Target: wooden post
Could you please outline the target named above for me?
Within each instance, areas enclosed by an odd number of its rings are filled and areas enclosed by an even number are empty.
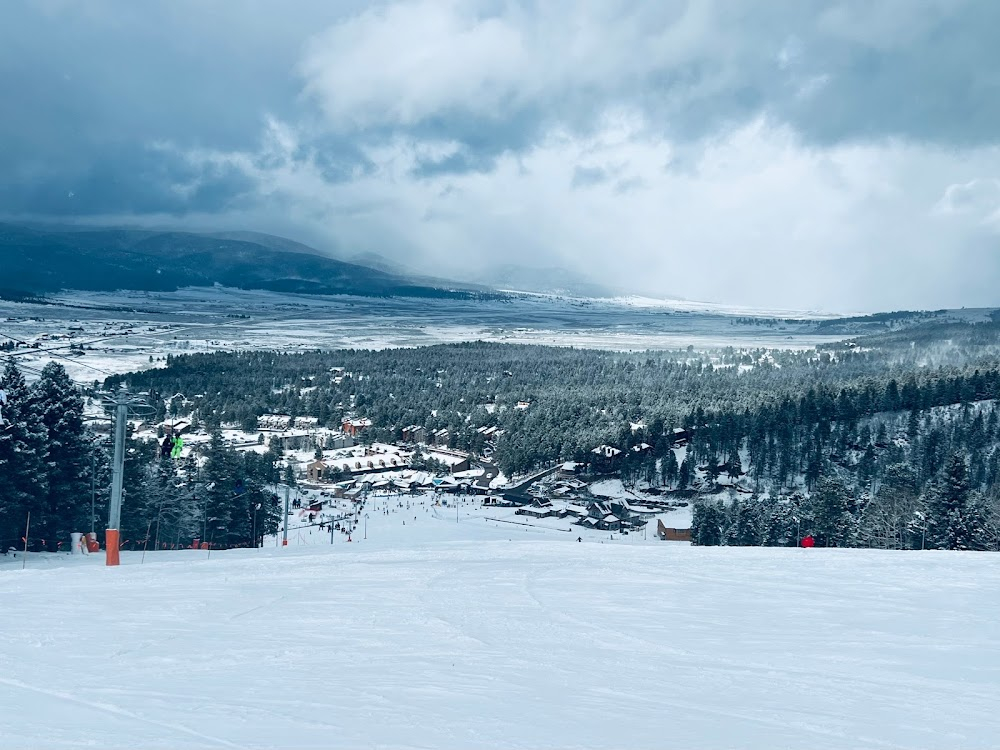
[[[28,551],[28,543],[30,527],[30,510],[27,515],[26,528],[24,540],[24,555],[22,563],[22,570],[25,570]]]
[[[148,543],[148,539],[152,523],[152,519],[147,526],[147,533],[144,542],[143,554],[141,560],[140,564],[144,564],[144,559]]]

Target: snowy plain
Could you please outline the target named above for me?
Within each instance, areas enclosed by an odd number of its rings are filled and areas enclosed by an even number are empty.
[[[4,335],[48,349],[59,346],[60,360],[75,379],[89,383],[106,375],[163,365],[149,360],[172,354],[240,350],[302,351],[320,349],[409,347],[476,340],[595,348],[620,351],[729,347],[801,349],[844,338],[818,332],[814,323],[828,316],[797,312],[795,319],[773,326],[736,325],[739,309],[665,302],[653,305],[632,298],[621,300],[580,299],[522,294],[507,300],[466,300],[311,296],[220,288],[193,288],[169,292],[62,292],[45,305],[0,300],[0,320]],[[19,353],[21,364],[39,368],[53,355],[43,352]],[[73,342],[86,344],[86,352],[66,352]]]
[[[5,748],[148,747],[397,747],[401,748],[570,747],[831,747],[994,748],[1000,729],[1000,560],[993,554],[812,549],[696,548],[685,544],[585,536],[487,521],[468,507],[458,521],[449,507],[368,514],[366,534],[311,536],[312,543],[225,552],[179,551],[124,554],[121,568],[104,568],[102,556],[39,555],[0,563],[0,594],[4,636],[0,641],[0,737]]]

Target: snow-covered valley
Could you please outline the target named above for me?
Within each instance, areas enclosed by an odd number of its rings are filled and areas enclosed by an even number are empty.
[[[410,347],[478,340],[624,350],[741,347],[806,348],[844,338],[816,330],[816,322],[824,317],[813,313],[796,313],[795,320],[775,320],[757,326],[739,321],[740,310],[720,307],[660,306],[639,305],[633,300],[601,300],[522,295],[502,300],[464,300],[301,295],[222,288],[200,288],[166,292],[64,292],[41,304],[0,300],[0,322],[4,322],[4,341],[16,340],[40,348],[38,352],[21,351],[18,356],[22,365],[40,367],[56,355],[75,379],[89,383],[107,373],[127,372],[157,366],[165,355],[234,350],[308,351],[317,349]]]

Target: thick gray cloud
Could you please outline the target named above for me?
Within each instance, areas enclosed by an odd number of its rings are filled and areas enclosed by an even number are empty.
[[[480,274],[484,266],[517,262],[541,266],[560,263],[646,294],[828,309],[997,304],[1000,160],[1000,4],[971,0],[808,0],[792,3],[746,3],[739,0],[548,2],[422,0],[374,3],[309,0],[288,3],[180,0],[15,0],[0,7],[0,211],[14,217],[254,228],[280,232],[344,253],[378,252],[435,274]]]

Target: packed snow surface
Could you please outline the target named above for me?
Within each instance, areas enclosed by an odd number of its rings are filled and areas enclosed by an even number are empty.
[[[1000,731],[1000,557],[994,554],[803,549],[695,548],[682,544],[589,539],[490,524],[430,512],[403,528],[401,514],[383,515],[353,541],[226,552],[174,552],[124,553],[122,568],[106,569],[101,557],[38,556],[0,563],[3,637],[0,641],[0,734],[5,748],[140,747],[444,747],[839,747],[995,747]]]

